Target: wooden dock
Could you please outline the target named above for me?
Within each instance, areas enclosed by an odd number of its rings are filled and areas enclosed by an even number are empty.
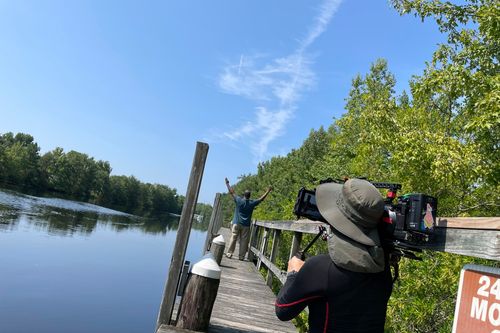
[[[223,256],[221,264],[222,273],[218,292],[210,320],[209,333],[239,333],[262,332],[298,332],[292,322],[283,322],[276,318],[274,305],[276,297],[266,284],[264,277],[258,271],[252,262],[238,260],[238,244],[231,260]],[[182,330],[169,326],[162,325],[157,333],[190,332],[186,330]],[[223,227],[221,231],[226,243],[226,249],[229,245],[230,230]]]

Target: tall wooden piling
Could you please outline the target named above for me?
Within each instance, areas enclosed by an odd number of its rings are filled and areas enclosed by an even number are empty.
[[[190,233],[200,187],[209,146],[205,143],[197,142],[190,176],[188,186],[186,193],[186,198],[183,206],[171,261],[167,281],[165,286],[163,298],[161,303],[157,321],[157,329],[161,324],[169,325],[173,310],[175,301],[177,288],[185,257],[186,250]]]
[[[207,231],[207,234],[203,251],[203,255],[209,250],[212,243],[212,240],[221,226],[219,222],[222,218],[221,213],[222,215],[221,208],[221,193],[216,193],[212,210],[212,212]]]

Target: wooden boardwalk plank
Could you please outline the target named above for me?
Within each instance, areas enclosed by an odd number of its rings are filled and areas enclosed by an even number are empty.
[[[237,260],[238,246],[237,244],[233,257],[234,259],[229,259],[224,256],[221,263],[222,272],[220,285],[212,314],[209,331],[211,333],[230,333],[237,332],[241,333],[252,332],[291,332],[295,333],[298,331],[291,322],[283,322],[276,318],[274,306],[275,296],[266,284],[264,279],[251,262]],[[224,228],[220,230],[226,242],[226,249],[229,245],[230,235],[230,230]]]

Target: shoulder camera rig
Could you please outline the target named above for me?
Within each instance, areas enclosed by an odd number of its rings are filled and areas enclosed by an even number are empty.
[[[421,260],[415,253],[421,252],[424,244],[432,242],[436,224],[437,208],[437,199],[431,196],[420,193],[414,193],[397,196],[397,191],[402,188],[401,184],[386,182],[369,182],[378,189],[388,189],[384,200],[385,204],[383,217],[379,224],[379,233],[382,241],[382,245],[387,251],[393,259],[398,260],[402,257],[406,257],[412,259]],[[296,202],[294,206],[294,214],[298,217],[304,217],[310,219],[325,222],[333,227],[335,226],[324,218],[319,211],[316,204],[315,189],[309,190],[302,188],[299,191]],[[333,179],[330,178],[320,181],[320,184],[331,182],[339,183],[343,183],[348,179]]]

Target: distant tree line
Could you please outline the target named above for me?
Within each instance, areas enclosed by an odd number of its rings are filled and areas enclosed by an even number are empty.
[[[180,214],[185,197],[177,194],[176,190],[166,185],[143,183],[133,176],[119,176],[111,175],[112,169],[108,161],[96,160],[88,155],[75,151],[66,152],[59,147],[40,156],[40,148],[31,135],[22,133],[14,134],[10,132],[0,135],[0,185],[31,193],[44,194],[50,193],[59,197],[87,202],[118,210],[143,216],[158,215],[169,213],[175,213]],[[199,206],[204,210],[208,208]]]

